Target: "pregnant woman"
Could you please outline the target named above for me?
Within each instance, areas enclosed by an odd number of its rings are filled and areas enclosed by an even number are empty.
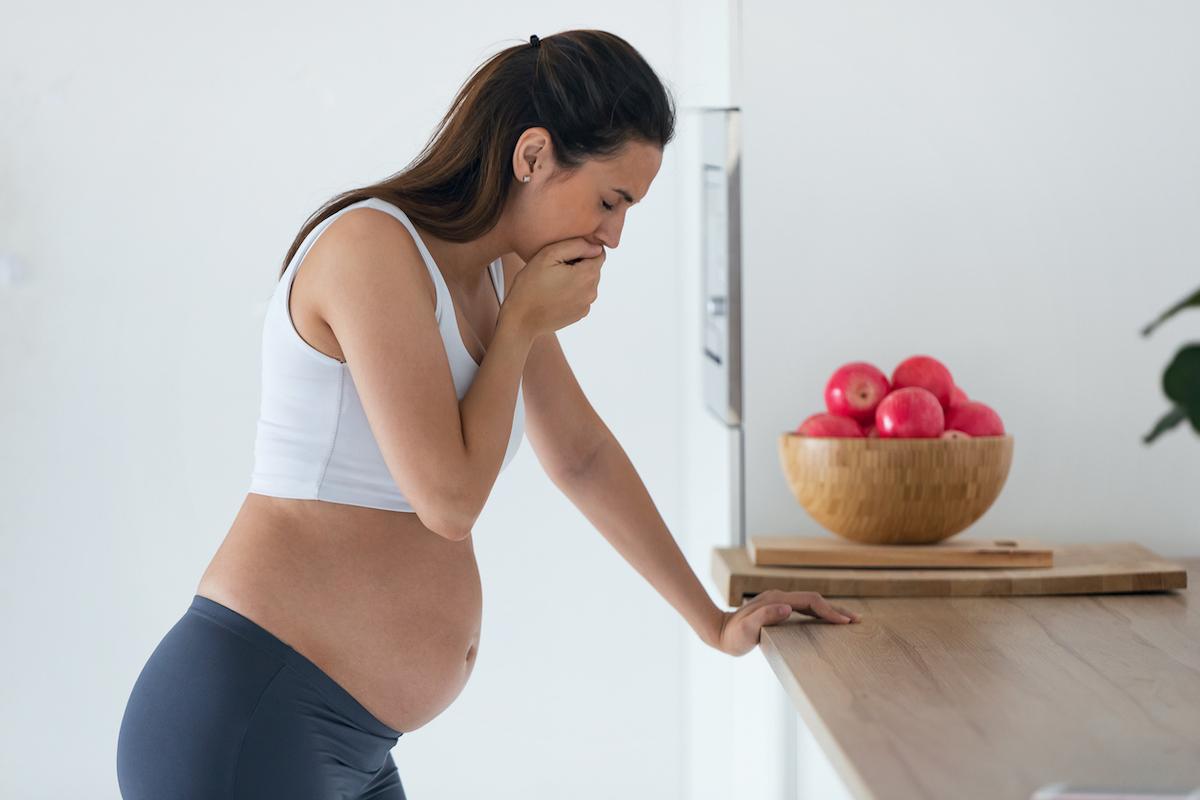
[[[762,626],[782,621],[793,609],[839,623],[858,618],[810,592],[767,592],[733,612],[714,606],[669,533],[623,450],[582,393],[553,333],[585,316],[595,299],[606,248],[617,247],[627,209],[645,197],[674,131],[674,110],[660,79],[626,40],[602,31],[579,29],[505,49],[486,61],[464,84],[425,150],[405,170],[381,182],[337,195],[309,218],[290,247],[266,314],[262,338],[262,396],[249,492],[185,612],[152,652],[131,690],[118,737],[117,772],[124,800],[405,798],[391,750],[403,733],[415,731],[442,712],[460,693],[472,670],[480,634],[481,585],[470,534],[500,471],[510,462],[525,430],[547,474],[709,645],[735,656],[755,648]]]

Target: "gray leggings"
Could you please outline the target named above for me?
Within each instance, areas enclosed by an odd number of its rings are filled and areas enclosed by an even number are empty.
[[[116,774],[123,800],[373,800],[405,800],[405,793],[391,751],[402,734],[384,724],[315,664],[252,620],[206,597],[195,594],[191,606],[154,649],[134,685],[119,729]]]

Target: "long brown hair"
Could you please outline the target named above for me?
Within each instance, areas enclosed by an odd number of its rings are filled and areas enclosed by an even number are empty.
[[[400,172],[376,183],[336,195],[310,217],[292,243],[281,269],[281,276],[308,234],[326,217],[371,196],[401,207],[414,224],[442,239],[457,242],[473,241],[492,229],[499,219],[512,184],[511,156],[521,134],[530,127],[545,127],[552,139],[555,158],[565,177],[591,158],[613,157],[632,139],[664,147],[674,138],[675,110],[671,95],[645,59],[623,38],[602,30],[569,30],[540,39],[537,47],[529,42],[504,49],[486,60],[465,82],[421,153]]]

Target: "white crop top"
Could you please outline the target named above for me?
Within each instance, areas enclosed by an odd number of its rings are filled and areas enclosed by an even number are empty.
[[[441,273],[407,215],[399,207],[374,197],[350,205],[321,221],[302,242],[275,288],[267,307],[262,336],[261,410],[257,424],[250,492],[284,498],[311,499],[397,511],[413,511],[387,467],[363,409],[347,365],[309,345],[295,329],[289,310],[289,298],[296,271],[314,242],[338,216],[354,208],[371,207],[393,215],[409,230],[436,286],[436,317],[459,400],[465,395],[479,366],[463,344],[450,294]],[[523,438],[524,402],[519,384],[511,435],[501,468],[508,466]],[[499,301],[503,302],[504,281],[500,259],[488,266]]]

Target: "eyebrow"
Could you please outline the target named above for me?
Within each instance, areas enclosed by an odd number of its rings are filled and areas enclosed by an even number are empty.
[[[611,187],[611,190],[619,194],[628,202],[632,205],[639,201],[634,201],[631,195],[627,190],[620,188],[615,187]]]

